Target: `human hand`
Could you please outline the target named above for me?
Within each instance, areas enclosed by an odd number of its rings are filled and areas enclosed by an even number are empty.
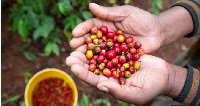
[[[133,6],[127,6],[129,5],[124,6],[112,7],[105,7],[96,5],[92,3],[89,6],[89,7],[92,13],[98,17],[99,18],[94,18],[86,21],[76,26],[72,33],[75,38],[71,39],[70,45],[71,47],[76,48],[83,44],[84,44],[85,40],[84,38],[90,34],[87,34],[93,26],[97,27],[98,29],[102,26],[107,26],[110,32],[111,31],[116,33],[117,29],[121,29],[124,33],[124,35],[131,36],[133,36],[135,42],[136,41],[141,41],[143,47],[146,53],[148,53],[156,50],[162,46],[162,43],[164,39],[165,39],[163,34],[161,32],[160,26],[155,16],[155,15],[152,14],[148,12]]]
[[[100,90],[101,90],[110,94],[116,98],[121,100],[124,101],[135,104],[142,104],[146,103],[154,98],[159,95],[167,95],[171,97],[177,97],[181,91],[184,85],[187,74],[187,70],[183,68],[176,66],[171,65],[160,58],[144,54],[140,59],[141,63],[141,66],[139,70],[128,78],[127,77],[126,84],[124,85],[120,85],[118,81],[118,79],[113,79],[115,78],[111,77],[108,78],[101,74],[97,75],[92,72],[88,69],[89,65],[87,63],[88,61],[85,55],[87,49],[84,45],[76,49],[76,51],[72,52],[68,58],[66,60],[66,64],[71,67],[71,71],[79,78],[89,84],[96,87]]]

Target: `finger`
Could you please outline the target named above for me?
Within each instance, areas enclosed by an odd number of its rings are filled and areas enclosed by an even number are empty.
[[[82,23],[81,23],[75,27],[73,31],[72,30],[72,35],[75,37],[79,37],[84,35],[89,32],[92,27],[96,27],[98,30],[102,25],[102,20],[101,20],[97,18],[92,18],[94,19],[90,19]]]
[[[71,66],[75,64],[78,64],[86,68],[87,69],[89,69],[89,65],[85,63],[78,58],[76,57],[70,56],[66,58],[66,65]]]
[[[78,64],[74,64],[73,66],[72,64],[71,70],[77,77],[87,83],[88,83],[93,86],[96,86],[99,81],[109,80],[108,79],[108,78],[102,75],[97,75],[90,71],[84,67]]]
[[[124,6],[108,7],[100,6],[94,3],[90,3],[89,6],[90,11],[95,15],[100,18],[104,20],[113,21],[121,21],[125,19],[128,15],[130,15],[133,10],[133,7],[131,6],[126,5]]]
[[[127,102],[132,103],[142,104],[144,103],[143,99],[146,99],[147,91],[141,88],[134,87],[125,85],[121,85],[118,83],[113,82],[108,80],[104,81],[102,81],[97,84],[97,88],[100,90],[105,91],[103,92],[108,92],[112,95],[118,99],[123,100]]]
[[[83,45],[82,45],[75,50],[79,52],[80,52],[84,54],[87,52],[87,45],[85,44]]]
[[[90,34],[85,34],[85,35],[81,37],[75,38],[72,39],[69,44],[70,44],[70,47],[75,48],[76,48],[84,44],[85,42],[86,37],[90,36]]]
[[[77,57],[78,58],[85,63],[86,63],[88,59],[86,58],[85,54],[84,54],[81,52],[75,51],[71,53],[70,56]]]

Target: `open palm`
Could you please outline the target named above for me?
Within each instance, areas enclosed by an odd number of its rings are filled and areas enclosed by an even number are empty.
[[[161,59],[153,56],[147,55],[145,55],[140,58],[141,64],[141,66],[139,70],[130,77],[127,80],[125,85],[120,85],[117,79],[115,79],[112,77],[107,78],[101,74],[102,75],[97,75],[90,71],[88,70],[89,66],[87,63],[88,61],[85,55],[86,50],[87,49],[83,47],[79,47],[76,51],[72,52],[68,58],[66,60],[66,65],[71,66],[71,70],[77,77],[91,85],[94,86],[103,91],[108,92],[113,96],[118,99],[131,103],[138,104],[143,104],[149,101],[159,95],[165,94],[167,93],[168,85],[168,80],[169,74],[168,63]]]
[[[96,5],[91,3],[89,6],[92,13],[98,17],[86,21],[76,26],[72,33],[74,37],[71,41],[70,44],[71,47],[76,48],[84,44],[85,40],[85,37],[89,36],[89,34],[87,34],[90,30],[94,26],[98,28],[98,29],[102,26],[107,26],[109,30],[113,32],[117,31],[117,29],[121,29],[124,33],[124,35],[131,36],[133,36],[135,42],[136,41],[141,41],[146,53],[148,53],[152,52],[156,50],[162,46],[162,42],[166,39],[160,30],[160,25],[157,20],[156,16],[148,12],[133,6],[127,6],[129,5],[124,6],[112,7],[105,7]]]

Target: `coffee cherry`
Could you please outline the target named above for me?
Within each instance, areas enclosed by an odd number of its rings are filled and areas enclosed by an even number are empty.
[[[133,41],[133,37],[130,36],[126,38],[125,41],[127,43],[132,43]]]
[[[97,64],[97,61],[93,59],[92,58],[89,62],[89,66],[91,64]]]
[[[128,60],[129,66],[133,66],[133,61],[131,59],[129,62]]]
[[[133,65],[136,70],[140,68],[141,62],[139,61],[135,61],[133,64]]]
[[[125,67],[126,66],[122,66],[118,69],[122,72],[124,72],[126,70]]]
[[[133,60],[135,61],[139,60],[141,54],[140,53],[136,53],[134,54],[133,55]]]
[[[106,56],[106,51],[105,50],[101,50],[100,53],[100,55]]]
[[[129,68],[129,64],[128,63],[124,63],[123,66],[126,68],[124,69],[128,69]]]
[[[113,78],[117,79],[118,77],[119,79],[119,72],[117,71],[113,71],[112,74]]]
[[[107,41],[106,44],[106,46],[110,47],[113,46],[113,42],[109,41]]]
[[[105,58],[104,62],[102,63],[106,63],[105,64],[109,61]]]
[[[86,41],[85,39],[86,44],[92,43],[92,39],[90,37],[86,37]]]
[[[119,62],[116,67],[118,69],[120,69],[121,65]]]
[[[137,53],[141,54],[141,56],[143,56],[145,52],[143,48],[138,48],[137,51]]]
[[[97,28],[96,27],[92,27],[91,30],[91,34],[96,34],[97,32]]]
[[[99,54],[101,50],[100,47],[95,47],[93,50],[94,55],[95,54]]]
[[[94,72],[94,74],[95,74],[99,75],[101,71],[98,69],[97,68]]]
[[[121,49],[118,47],[114,47],[114,50],[116,54],[121,54]]]
[[[97,34],[96,32],[97,38],[102,38],[102,32],[99,30],[97,30]]]
[[[126,62],[126,59],[124,55],[124,53],[123,51],[121,56],[119,56],[119,59],[118,59],[121,64],[122,62],[122,64]]]
[[[117,41],[120,43],[124,42],[125,37],[123,35],[119,35],[117,38]]]
[[[120,85],[125,85],[126,81],[127,80],[123,77],[119,78],[119,81]]]
[[[114,37],[114,33],[112,32],[108,32],[107,35],[107,37],[112,39]]]
[[[137,49],[141,47],[142,46],[141,42],[137,41],[136,40],[134,47]]]
[[[92,50],[96,47],[95,46],[93,43],[88,43],[87,45],[87,49]]]
[[[129,48],[134,48],[134,44],[133,43],[129,43],[127,44]]]
[[[125,52],[129,50],[129,49],[128,45],[124,44],[120,46],[121,51]]]
[[[129,51],[131,54],[135,54],[136,53],[136,49],[134,48],[130,48]]]
[[[100,56],[99,55],[97,59],[98,63],[103,63],[105,59],[105,56],[101,55]]]
[[[115,42],[114,45],[114,47],[120,47],[120,44],[117,42]]]
[[[124,70],[122,73],[120,70],[119,75],[120,79],[122,76],[123,78],[125,74]]]
[[[110,77],[112,73],[111,73],[110,69],[106,68],[103,70],[103,75],[107,77]]]
[[[111,71],[112,72],[117,71],[116,68],[111,68],[110,72]]]
[[[105,43],[107,41],[107,37],[103,35],[102,38]]]
[[[136,69],[132,66],[130,66],[128,70],[131,74],[135,73],[136,71]]]
[[[98,39],[98,44],[104,43],[103,39]]]
[[[113,50],[109,50],[107,53],[106,57],[111,60],[112,59],[115,57],[115,51]]]
[[[105,68],[105,63],[100,63],[98,67],[99,67],[100,70],[104,70]]]
[[[127,77],[127,78],[131,76],[131,73],[129,71],[125,71],[125,77]]]
[[[90,37],[93,42],[93,39],[97,38],[97,36],[93,34],[90,36]]]
[[[112,68],[112,64],[113,65],[111,61],[109,61],[106,63],[106,67],[110,69]]]
[[[123,31],[121,30],[119,30],[115,33],[118,35],[122,35],[123,33]]]
[[[117,41],[117,37],[118,37],[116,34],[113,38],[114,42]]]
[[[105,49],[106,48],[106,44],[104,43],[100,43],[99,47],[101,48],[99,49]]]
[[[95,64],[91,64],[89,67],[90,72],[91,71],[95,71],[96,69],[96,65]]]
[[[116,58],[114,58],[111,60],[112,64],[112,65],[116,66],[118,63],[118,59]]]
[[[96,38],[94,38],[93,41],[94,44],[98,45],[98,39]]]
[[[98,56],[99,55],[94,55],[93,58],[95,60],[97,60]]]
[[[119,55],[118,56],[117,54],[115,58],[119,59]]]
[[[88,50],[86,53],[87,60],[88,59],[92,59],[93,55],[93,54],[92,50]]]
[[[125,56],[127,60],[128,61],[132,60],[132,55],[129,53],[128,52]]]
[[[106,26],[102,26],[100,29],[102,33],[103,34],[107,34],[108,32],[108,28]]]

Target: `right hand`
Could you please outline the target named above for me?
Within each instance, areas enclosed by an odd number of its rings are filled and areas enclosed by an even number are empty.
[[[154,51],[158,49],[163,45],[163,41],[165,40],[165,36],[162,33],[160,28],[160,24],[159,24],[157,19],[156,16],[148,12],[133,6],[125,5],[126,6],[109,7],[105,7],[101,6],[91,3],[89,7],[92,13],[98,17],[86,21],[80,24],[75,27],[72,33],[74,37],[71,41],[69,45],[73,48],[77,48],[85,43],[85,37],[90,35],[86,33],[90,32],[90,29],[95,26],[99,29],[102,26],[107,26],[109,30],[110,31],[115,32],[118,30],[116,29],[121,29],[124,33],[125,36],[133,36],[135,42],[136,41],[140,41],[146,53],[149,53]]]

